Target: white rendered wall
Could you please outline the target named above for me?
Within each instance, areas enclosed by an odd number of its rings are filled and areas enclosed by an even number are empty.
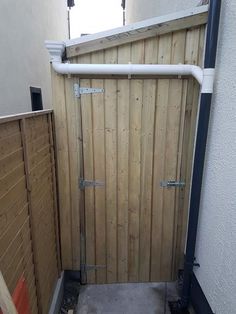
[[[62,40],[68,38],[66,0],[1,0],[0,3],[0,115],[31,111],[31,103],[29,86],[41,87],[44,108],[51,108],[51,91],[50,76],[49,57],[44,45],[44,39]]]
[[[167,14],[170,13],[179,11],[194,7],[199,4],[200,0],[170,0],[172,1],[164,0],[126,0],[126,24],[128,24],[146,19]]]
[[[236,313],[236,195],[236,0],[226,0],[222,2],[222,7],[216,69],[216,77],[210,122],[203,182],[196,252],[196,261],[200,263],[200,268],[194,271],[214,313],[219,314],[230,314]],[[148,18],[155,15],[164,14],[188,8],[197,1],[182,0],[178,2],[178,9],[176,5],[177,1],[155,0],[144,1],[140,0],[127,0],[128,15],[132,13],[133,17],[129,17],[129,22]],[[129,7],[132,3],[134,11],[129,13]],[[165,8],[160,11],[160,7]]]
[[[222,2],[222,8],[220,28],[218,49],[216,71],[216,79],[212,107],[206,157],[204,178],[203,183],[200,216],[197,241],[196,257],[201,266],[195,273],[210,304],[214,313],[223,314],[236,313],[236,197],[236,81],[235,77],[236,69],[236,4],[235,0],[226,0]]]

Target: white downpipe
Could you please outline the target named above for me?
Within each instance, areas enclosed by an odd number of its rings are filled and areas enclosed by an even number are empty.
[[[71,74],[84,75],[127,75],[129,78],[133,75],[139,75],[162,76],[193,76],[202,86],[203,80],[203,70],[199,66],[184,64],[173,65],[165,64],[99,64],[78,64],[62,63],[61,57],[64,51],[64,43],[56,42],[50,42],[46,41],[46,46],[51,56],[52,67],[57,73],[69,75]]]

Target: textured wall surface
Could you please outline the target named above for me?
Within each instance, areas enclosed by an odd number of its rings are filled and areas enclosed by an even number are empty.
[[[236,4],[235,0],[225,0],[222,5],[222,10],[216,70],[216,80],[212,108],[206,158],[199,226],[198,230],[197,247],[196,257],[201,266],[200,269],[196,270],[196,275],[209,302],[214,313],[227,314],[236,312],[236,300],[235,296],[236,288],[236,178],[236,107],[235,103],[236,95],[236,82],[235,78],[236,68]]]
[[[67,17],[66,0],[49,0],[36,1],[26,0],[18,1],[0,0],[0,45],[1,49],[0,66],[0,115],[23,112],[31,110],[31,103],[29,86],[41,87],[42,91],[44,109],[45,108],[51,107],[51,84],[49,60],[48,53],[44,46],[45,39],[61,40],[67,38]]]
[[[200,0],[174,0],[170,1],[162,0],[150,0],[146,1],[140,0],[126,0],[126,24],[128,24],[139,21],[157,16],[165,15],[166,14],[183,10],[197,6],[200,2]]]

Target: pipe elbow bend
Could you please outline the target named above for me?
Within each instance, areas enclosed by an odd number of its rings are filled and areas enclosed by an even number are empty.
[[[200,67],[195,65],[191,65],[191,73],[193,77],[197,80],[200,85],[202,85],[203,81],[203,71]]]

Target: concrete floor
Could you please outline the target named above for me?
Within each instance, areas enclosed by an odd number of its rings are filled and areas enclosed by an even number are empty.
[[[79,297],[77,309],[77,314],[170,314],[167,301],[172,300],[176,300],[178,296],[175,283],[142,283],[132,284],[118,284],[96,285],[88,285],[82,287]]]

